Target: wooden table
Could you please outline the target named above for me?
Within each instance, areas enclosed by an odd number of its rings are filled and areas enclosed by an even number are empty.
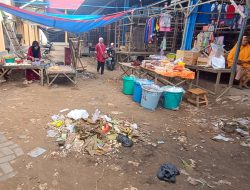
[[[190,81],[192,81],[191,79],[186,79],[179,77],[168,77],[160,74],[154,71],[144,67],[140,67],[141,69],[141,73],[142,71],[141,77],[146,75],[149,76],[154,79],[154,83],[156,84],[160,82],[161,83],[165,85],[178,86],[179,86],[186,82]],[[190,86],[192,83],[190,82]]]
[[[0,65],[0,71],[1,69],[2,73],[0,73],[0,78],[5,76],[9,72],[13,70],[26,70],[30,69],[31,70],[39,76],[40,78],[41,85],[44,85],[44,72],[46,65],[42,65],[38,66],[25,64],[15,64],[11,65]]]
[[[120,63],[118,63],[119,65],[120,71],[121,69],[123,73],[122,73],[121,77],[127,75],[132,75],[130,74],[135,75],[140,75],[140,66],[132,66],[131,63],[118,62]]]
[[[155,54],[155,52],[135,52],[121,51],[117,51],[116,54],[116,60],[122,62],[127,62],[131,61],[131,56],[147,56]]]
[[[198,87],[202,88],[206,90],[212,94],[218,94],[218,91],[220,86],[221,74],[226,73],[231,73],[231,69],[215,69],[211,67],[207,67],[194,65],[186,65],[186,68],[188,68],[195,71],[197,73],[196,76],[197,76],[196,79],[196,84],[194,84]],[[201,71],[204,72],[213,73],[217,75],[216,77],[216,81],[214,87],[214,91],[212,91],[203,87],[199,86],[200,77],[200,73]]]

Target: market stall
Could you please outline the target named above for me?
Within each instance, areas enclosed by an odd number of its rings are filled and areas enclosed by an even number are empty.
[[[39,76],[41,85],[44,85],[44,75],[45,69],[48,65],[49,64],[43,61],[34,61],[34,62],[27,60],[23,60],[19,58],[9,57],[8,55],[8,58],[1,58],[0,65],[0,78],[6,77],[11,71],[16,70],[24,70],[26,74],[27,69],[28,70],[32,70],[35,74]]]

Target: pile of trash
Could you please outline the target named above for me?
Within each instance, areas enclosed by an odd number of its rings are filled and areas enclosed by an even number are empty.
[[[116,151],[120,146],[128,147],[132,147],[135,142],[142,141],[146,141],[145,133],[144,134],[138,130],[138,126],[137,124],[122,120],[114,119],[106,115],[102,115],[98,109],[90,116],[86,110],[79,110],[77,109],[70,111],[66,109],[64,110],[60,110],[61,114],[56,115],[52,116],[52,121],[48,125],[47,136],[55,139],[59,147],[67,151],[76,151],[82,153],[87,153],[91,155],[102,155],[111,153]],[[69,112],[65,115],[61,113]]]
[[[234,139],[230,137],[226,137],[225,133],[226,134],[232,136],[233,134],[237,134],[241,136],[241,137],[245,139],[245,142],[241,142],[241,145],[250,147],[250,119],[249,117],[248,117],[243,118],[225,119],[222,118],[214,122],[212,122],[213,127],[216,131],[220,130],[224,132],[220,134],[219,134],[211,139],[219,141],[220,140],[228,142],[229,141],[234,141]]]

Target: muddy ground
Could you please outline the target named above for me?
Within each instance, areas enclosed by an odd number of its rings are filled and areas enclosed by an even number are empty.
[[[36,83],[24,85],[22,79],[7,82],[0,85],[0,132],[7,138],[20,146],[25,153],[10,163],[16,172],[16,176],[0,181],[0,190],[34,190],[38,189],[63,190],[121,190],[125,189],[152,190],[162,190],[166,189],[177,190],[209,189],[230,190],[250,190],[250,148],[241,146],[239,142],[245,139],[236,134],[226,134],[236,140],[232,142],[220,142],[214,141],[210,138],[222,132],[215,130],[211,122],[217,118],[228,118],[250,116],[249,100],[236,102],[225,98],[216,104],[210,97],[210,103],[208,107],[197,108],[183,102],[179,111],[171,111],[159,107],[155,112],[144,109],[132,101],[130,96],[123,95],[121,91],[122,83],[118,78],[121,73],[117,70],[112,72],[106,71],[104,76],[96,74],[96,79],[79,78],[76,88],[70,84],[59,83],[49,88]],[[59,110],[64,109],[84,108],[91,113],[97,108],[107,114],[113,111],[123,112],[112,116],[135,122],[142,128],[150,134],[150,138],[153,144],[146,145],[141,143],[136,144],[131,148],[121,148],[118,154],[111,156],[97,156],[93,157],[72,152],[65,157],[57,152],[61,152],[53,139],[46,137],[47,133],[46,127],[52,115],[57,114]],[[173,163],[180,169],[184,169],[189,175],[179,175],[175,184],[160,181],[155,177],[161,163]],[[41,157],[32,158],[26,154],[35,147],[42,147],[47,150]],[[83,58],[84,62],[88,65],[88,71],[95,73],[95,61],[90,58]],[[183,166],[181,159],[189,162],[189,158],[196,162],[194,169],[188,169]],[[189,176],[205,182],[192,185],[186,180]],[[139,163],[137,167],[127,162],[132,161]],[[179,136],[187,137],[183,143]],[[164,144],[157,144],[158,141],[164,141]],[[223,179],[225,183],[217,183]]]

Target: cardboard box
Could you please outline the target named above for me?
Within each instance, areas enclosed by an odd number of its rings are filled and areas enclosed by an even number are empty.
[[[191,65],[196,65],[196,63],[198,59],[199,55],[200,57],[200,52],[185,51],[183,50],[177,50],[176,57],[176,59],[183,58],[183,60],[186,64]]]
[[[209,58],[207,57],[198,57],[197,64],[198,65],[207,65],[209,61]]]

